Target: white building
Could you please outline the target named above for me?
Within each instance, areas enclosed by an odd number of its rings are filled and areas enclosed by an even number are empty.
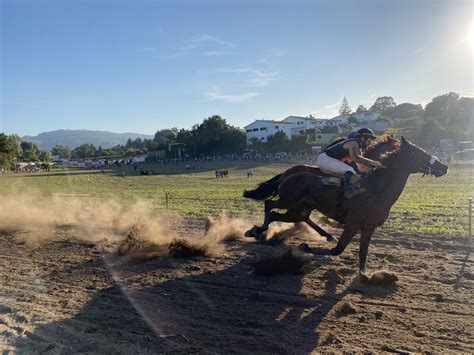
[[[257,139],[262,142],[266,143],[268,137],[280,131],[284,132],[291,140],[293,123],[289,122],[269,120],[255,120],[254,122],[244,127],[246,134],[247,140],[247,144],[250,144],[253,139]]]
[[[375,121],[379,118],[381,114],[378,112],[372,112],[366,111],[368,112],[364,112],[356,113],[352,114],[351,116],[356,118],[359,122],[371,122]]]
[[[244,127],[246,132],[247,140],[248,145],[255,138],[264,143],[267,142],[269,136],[273,135],[279,131],[285,132],[290,140],[294,135],[306,134],[307,130],[320,128],[328,126],[329,119],[315,118],[312,116],[307,117],[295,116],[289,116],[281,121],[269,120],[256,120],[251,124]]]
[[[302,134],[306,133],[306,130],[320,128],[328,126],[328,119],[316,118],[310,115],[309,117],[293,116],[289,116],[282,121],[285,122],[289,122],[293,124],[292,133],[294,135]]]
[[[349,119],[349,117],[347,116],[336,116],[332,118],[327,120],[327,126],[338,126],[343,125],[348,123]]]

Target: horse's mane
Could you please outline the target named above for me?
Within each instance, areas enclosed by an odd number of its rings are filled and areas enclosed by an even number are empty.
[[[369,156],[373,154],[378,154],[385,153],[385,146],[388,144],[394,143],[395,144],[399,144],[400,142],[396,139],[390,136],[385,136],[380,139],[379,139],[373,144],[369,146],[365,152],[364,156]]]

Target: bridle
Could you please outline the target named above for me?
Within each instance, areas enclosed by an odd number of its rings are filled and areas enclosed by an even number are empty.
[[[428,175],[432,174],[432,169],[435,162],[439,160],[438,159],[437,157],[433,155],[430,159],[425,165],[423,170],[423,174],[422,177],[426,176],[424,175]]]

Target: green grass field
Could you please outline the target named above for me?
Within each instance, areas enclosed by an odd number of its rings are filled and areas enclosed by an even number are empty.
[[[0,176],[0,194],[5,194],[12,190],[27,192],[33,190],[47,195],[64,194],[66,199],[69,194],[87,195],[101,200],[116,199],[122,204],[130,204],[140,199],[146,199],[153,203],[157,210],[165,209],[165,193],[169,193],[169,209],[183,215],[203,216],[219,214],[224,209],[230,216],[246,216],[255,219],[261,216],[263,205],[241,197],[242,191],[285,170],[291,165],[276,163],[268,164],[244,162],[196,163],[196,170],[186,172],[184,165],[172,166],[140,166],[140,169],[153,169],[158,167],[162,175],[138,176],[132,168],[121,168],[102,172],[98,170],[55,171],[48,173],[20,174],[8,173]],[[448,175],[440,178],[428,177],[422,178],[420,174],[411,176],[403,194],[393,208],[390,217],[382,229],[390,231],[463,236],[467,234],[467,198],[474,195],[473,173],[474,163],[451,165]],[[214,177],[214,169],[229,168],[229,178],[223,179]],[[249,167],[254,167],[254,178],[246,178],[246,172]],[[125,172],[125,178],[120,175]]]

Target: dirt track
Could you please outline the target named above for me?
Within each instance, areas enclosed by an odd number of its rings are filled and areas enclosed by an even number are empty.
[[[166,351],[193,352],[232,352],[301,353],[352,350],[359,351],[392,352],[435,351],[474,352],[472,292],[474,285],[473,259],[461,238],[435,238],[407,235],[375,235],[369,251],[368,268],[371,272],[382,268],[397,273],[399,280],[396,286],[377,287],[361,284],[358,278],[358,239],[354,241],[341,257],[333,258],[319,257],[302,275],[284,274],[269,277],[252,275],[254,262],[283,248],[255,244],[249,241],[236,241],[227,245],[225,254],[217,258],[200,257],[188,259],[155,258],[147,261],[131,262],[112,253],[116,246],[109,243],[90,244],[68,239],[69,230],[63,230],[63,239],[30,246],[20,241],[12,234],[0,234],[0,348],[22,352],[70,353],[75,352],[108,353],[153,353]],[[326,244],[321,239],[305,239],[312,246]],[[290,244],[296,245],[304,240],[295,237]]]

